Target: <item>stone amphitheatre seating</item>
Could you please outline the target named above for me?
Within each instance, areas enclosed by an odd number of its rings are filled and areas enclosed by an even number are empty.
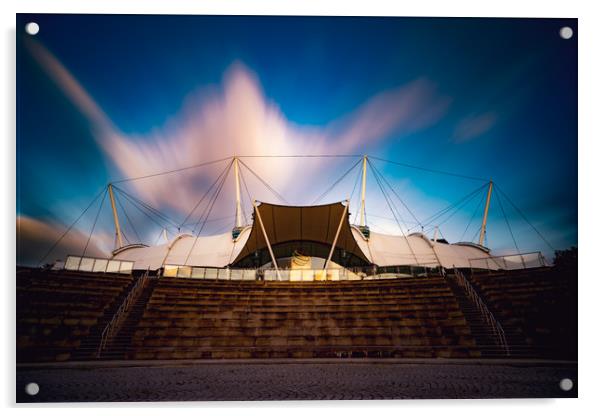
[[[131,276],[63,271],[57,272],[23,268],[17,270],[16,286],[17,304],[16,312],[17,344],[17,362],[63,361],[70,359],[72,354],[79,346],[81,342],[89,333],[91,328],[98,324],[99,320],[129,287],[133,280]]]
[[[576,359],[577,327],[577,274],[550,269],[533,269],[505,272],[474,274],[470,278],[481,297],[504,328],[508,338],[512,355],[551,358]]]
[[[133,334],[128,358],[137,359],[248,358],[377,357],[478,357],[479,353],[466,321],[451,290],[442,277],[371,281],[317,282],[280,282],[214,281],[174,278],[162,278],[158,281]]]

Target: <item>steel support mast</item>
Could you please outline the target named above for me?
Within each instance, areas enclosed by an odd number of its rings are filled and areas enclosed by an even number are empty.
[[[485,206],[484,211],[482,224],[480,234],[479,241],[479,245],[483,246],[486,233],[487,220],[490,204],[493,186],[493,182],[491,180],[489,183],[487,197]]]
[[[116,244],[117,245],[116,249],[123,247],[123,244],[121,230],[117,211],[115,201],[112,184],[108,183],[108,189],[112,210],[115,228]]]
[[[364,227],[366,225],[365,220],[365,205],[366,185],[367,163],[367,156],[363,156],[362,173],[362,183],[361,196],[360,219],[360,227]]]
[[[362,171],[362,182],[361,197],[360,218],[360,222],[359,229],[366,240],[370,239],[370,229],[366,224],[365,207],[366,187],[367,165],[367,156],[365,155],[363,156]]]
[[[241,206],[240,185],[239,162],[237,157],[234,157],[234,168],[236,192],[236,220],[235,227],[239,228],[242,227],[242,213]]]

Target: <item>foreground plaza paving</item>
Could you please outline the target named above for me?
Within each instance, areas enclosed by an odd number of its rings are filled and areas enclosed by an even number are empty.
[[[240,362],[136,363],[132,362],[83,364],[71,364],[62,366],[34,367],[20,366],[17,370],[17,402],[174,401],[259,400],[432,399],[437,398],[490,398],[577,397],[577,367],[575,363],[559,362],[494,362],[464,363],[455,361],[442,363],[428,362],[396,362],[350,360],[344,361],[276,362]],[[40,387],[38,395],[30,396],[25,393],[25,386],[33,381]],[[561,389],[559,383],[564,377],[574,380],[573,390],[566,392]]]

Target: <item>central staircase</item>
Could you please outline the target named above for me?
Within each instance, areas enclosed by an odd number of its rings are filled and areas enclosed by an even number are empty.
[[[113,344],[109,344],[105,357],[117,358],[125,356],[129,359],[318,358],[353,357],[427,358],[464,358],[481,356],[453,293],[441,276],[425,278],[408,278],[383,281],[301,282],[240,282],[169,278],[159,279],[152,290],[141,296]]]

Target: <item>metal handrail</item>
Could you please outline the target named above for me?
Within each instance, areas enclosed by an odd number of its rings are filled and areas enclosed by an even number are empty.
[[[99,358],[103,349],[105,349],[109,339],[113,336],[116,330],[118,329],[121,322],[133,301],[135,300],[149,278],[149,269],[137,280],[137,281],[112,317],[111,321],[106,325],[101,335],[101,340],[97,352],[96,357]]]
[[[506,355],[510,355],[510,351],[507,342],[504,329],[480,297],[470,282],[466,278],[462,272],[454,268],[454,274],[456,277],[458,283],[464,290],[470,299],[477,307],[481,315],[493,330],[496,335],[496,339],[498,343],[505,351]]]
[[[532,252],[527,252],[497,256],[491,256],[468,259],[471,271],[473,269],[485,269],[492,270],[489,266],[491,261],[497,269],[510,270],[524,270],[532,268],[548,266],[543,255],[540,251],[534,251]],[[509,267],[508,261],[512,258],[519,258],[522,268],[513,267]],[[533,258],[533,256],[537,256],[538,265],[530,265],[528,268],[525,260],[526,256]],[[481,263],[485,262],[485,267],[476,267],[475,264]]]
[[[257,271],[262,271],[264,275],[264,280],[288,280],[291,273],[311,273],[320,275],[324,275],[324,268],[292,269],[279,267],[280,279],[278,279],[276,269],[270,268],[241,268],[219,267],[203,267],[179,265],[175,264],[165,264],[162,273],[163,277],[191,278],[209,280],[257,280]],[[408,277],[406,276],[418,277],[439,276],[442,272],[442,268],[438,266],[430,268],[425,266],[394,266],[390,268],[394,270],[379,270],[375,267],[334,267],[325,269],[327,273],[334,272],[338,272],[338,280],[386,279],[390,277],[382,277],[394,275],[398,277]],[[400,267],[408,267],[409,271],[399,271]],[[268,274],[273,275],[274,279],[268,279]]]

